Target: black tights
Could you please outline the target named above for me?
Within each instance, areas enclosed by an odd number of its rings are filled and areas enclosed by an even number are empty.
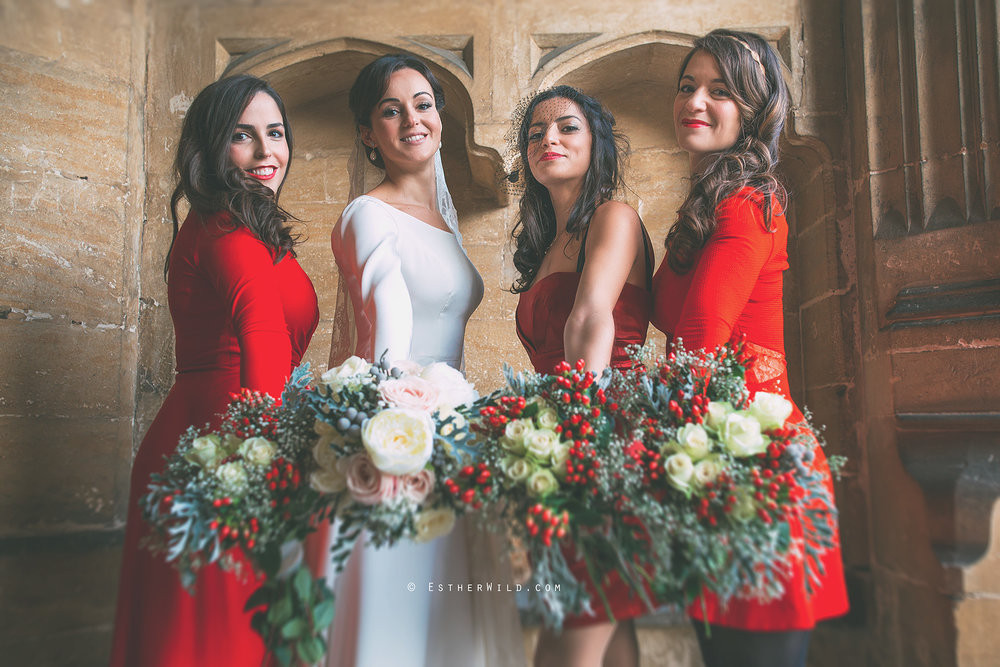
[[[755,632],[710,625],[710,637],[707,636],[704,621],[693,620],[704,662],[706,667],[805,667],[811,631]]]

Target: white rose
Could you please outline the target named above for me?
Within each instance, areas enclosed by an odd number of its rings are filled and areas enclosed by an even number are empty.
[[[222,486],[232,491],[237,490],[246,485],[247,479],[246,472],[240,462],[232,461],[218,467],[215,473]]]
[[[391,408],[382,411],[364,422],[361,434],[363,444],[376,467],[383,472],[394,475],[401,475],[414,473],[422,469],[431,457],[435,432],[432,420],[426,412],[396,408]]]
[[[543,497],[548,494],[555,491],[559,488],[559,483],[549,469],[539,469],[532,473],[525,482],[530,496]]]
[[[727,402],[713,402],[708,403],[706,414],[706,423],[709,427],[718,430],[724,422],[726,417],[733,411],[733,407]]]
[[[524,440],[526,452],[534,456],[541,461],[548,462],[559,443],[559,435],[552,431],[547,429],[534,430],[527,434]]]
[[[707,484],[712,483],[716,480],[721,473],[723,468],[721,463],[716,459],[702,459],[694,464],[692,477],[694,481],[698,486],[703,487]]]
[[[464,429],[467,424],[467,420],[461,413],[449,408],[444,408],[437,415],[437,420],[438,424],[443,424],[439,430],[441,434],[446,437],[450,437],[455,431]]]
[[[219,435],[211,434],[195,438],[192,442],[190,447],[185,454],[185,459],[200,466],[209,470],[213,470],[218,466],[220,461],[225,458],[226,454],[221,447],[221,440]]]
[[[503,459],[501,466],[505,474],[513,481],[522,481],[528,478],[531,474],[533,470],[533,466],[526,459],[512,456],[508,456]]]
[[[473,385],[469,383],[461,372],[445,363],[436,362],[423,369],[420,373],[420,377],[429,382],[437,388],[440,397],[438,405],[439,409],[452,408],[474,402],[479,397]]]
[[[792,403],[779,394],[758,391],[749,407],[748,411],[760,424],[762,430],[767,431],[782,427],[794,409]]]
[[[220,446],[226,456],[234,454],[238,451],[239,447],[244,440],[232,433],[226,433],[222,438]]]
[[[418,514],[415,519],[415,532],[414,541],[420,543],[427,542],[448,533],[453,529],[456,518],[452,510],[444,508],[426,510]]]
[[[676,440],[675,443],[680,450],[688,455],[694,462],[702,459],[709,454],[711,447],[711,442],[707,432],[701,425],[694,423],[687,423],[678,429],[675,436]]]
[[[690,457],[684,453],[678,453],[672,455],[665,460],[665,471],[669,483],[676,488],[682,491],[686,491],[690,489],[690,484],[693,474],[693,464]]]
[[[556,426],[560,424],[560,420],[557,411],[550,407],[542,407],[535,416],[535,420],[539,427],[545,429],[553,430]]]
[[[564,442],[558,442],[553,451],[550,458],[550,462],[555,469],[555,474],[560,475],[566,473],[566,463],[569,459],[571,446]]]
[[[270,463],[278,450],[275,445],[263,437],[253,437],[245,440],[240,446],[238,452],[250,463],[256,466],[264,466]]]
[[[736,494],[737,500],[732,510],[731,514],[735,519],[744,523],[753,519],[756,514],[756,505],[749,491],[737,489]]]
[[[340,365],[334,368],[329,369],[320,376],[320,382],[328,386],[334,392],[339,392],[349,380],[357,376],[367,374],[371,368],[371,364],[367,361],[357,356],[351,356]]]
[[[504,436],[513,442],[517,445],[522,446],[527,435],[535,429],[531,420],[521,419],[516,419],[506,423]]]
[[[720,438],[724,446],[736,457],[745,457],[754,455],[765,451],[768,441],[762,434],[760,423],[753,417],[743,412],[733,412],[727,416],[720,430]]]

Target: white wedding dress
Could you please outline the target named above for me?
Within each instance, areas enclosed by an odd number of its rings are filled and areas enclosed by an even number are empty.
[[[491,536],[461,520],[450,534],[422,545],[406,541],[386,550],[367,547],[359,540],[343,572],[336,579],[336,615],[329,638],[327,667],[487,667],[524,665],[523,641],[512,594],[496,592],[496,585],[509,583]],[[354,355],[377,360],[385,351],[389,360],[409,359],[421,364],[442,361],[461,369],[466,322],[483,298],[483,281],[463,249],[456,227],[454,233],[437,229],[371,196],[362,195],[349,203],[333,231],[331,246],[353,309]],[[468,585],[492,582],[493,592],[468,592]]]

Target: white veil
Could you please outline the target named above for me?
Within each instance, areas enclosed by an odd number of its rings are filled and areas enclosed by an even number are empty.
[[[465,520],[466,554],[471,582],[491,586],[491,592],[471,593],[474,624],[481,643],[486,667],[525,667],[525,657],[522,630],[514,597],[509,593],[500,593],[514,584],[509,560],[505,555],[507,547],[501,536],[477,525],[474,520]],[[356,352],[357,338],[353,306],[342,272],[338,266],[338,284],[329,363],[329,368],[338,365]],[[370,191],[385,179],[385,172],[372,164],[365,155],[368,149],[357,134],[349,162],[349,202]],[[440,147],[435,155],[435,176],[437,207],[439,212],[467,256],[459,229],[457,212],[445,179]]]

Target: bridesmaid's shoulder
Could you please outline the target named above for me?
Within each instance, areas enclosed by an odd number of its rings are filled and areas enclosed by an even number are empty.
[[[716,220],[719,227],[747,227],[766,231],[765,218],[765,203],[770,196],[770,208],[771,222],[770,227],[781,226],[785,225],[784,214],[778,198],[773,195],[768,195],[750,186],[746,186],[721,200],[716,208]]]
[[[632,206],[624,202],[613,200],[602,202],[596,209],[591,220],[591,226],[609,226],[626,229],[634,229],[637,223],[641,224],[640,216]]]

